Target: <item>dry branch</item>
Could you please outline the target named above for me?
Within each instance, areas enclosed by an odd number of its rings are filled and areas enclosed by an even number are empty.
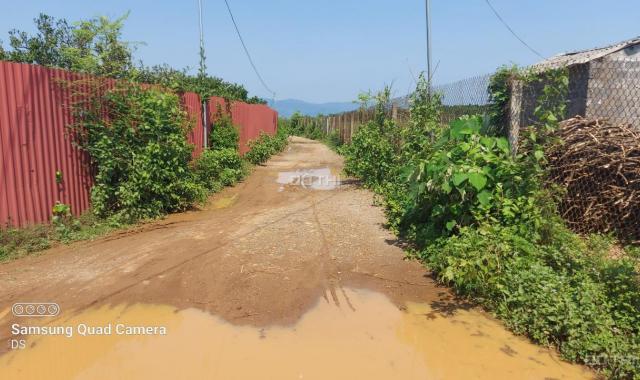
[[[585,234],[594,232],[615,233],[621,240],[636,244],[640,242],[640,132],[629,124],[611,124],[607,120],[576,117],[563,121],[556,135],[562,143],[553,147],[549,152],[550,180],[567,189],[560,206],[560,213],[574,231]]]

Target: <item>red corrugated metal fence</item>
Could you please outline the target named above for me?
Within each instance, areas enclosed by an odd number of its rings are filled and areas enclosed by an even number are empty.
[[[227,113],[231,112],[232,123],[239,128],[240,135],[239,148],[241,155],[249,151],[248,142],[259,137],[261,131],[270,135],[276,134],[277,129],[278,113],[264,104],[249,104],[237,101],[231,101],[227,103],[224,98],[216,97],[211,97],[208,102],[208,120],[212,121],[215,129],[215,121],[218,110]]]
[[[23,225],[50,221],[52,206],[58,201],[70,205],[73,213],[77,216],[89,208],[92,171],[88,155],[75,147],[66,127],[72,123],[71,93],[58,82],[90,78],[85,75],[34,65],[0,61],[0,183],[0,227]],[[234,102],[231,107],[234,124],[241,126],[241,152],[247,152],[246,141],[258,136],[260,129],[274,134],[277,123],[277,113],[265,106]],[[203,151],[204,135],[201,116],[201,101],[196,93],[184,93],[183,98],[185,109],[194,121],[194,128],[187,138],[194,146],[194,158]],[[58,183],[55,176],[58,171],[62,173],[62,181]]]
[[[194,158],[199,156],[203,150],[204,142],[204,132],[202,116],[202,103],[198,94],[194,93],[184,93],[182,97],[184,106],[190,117],[193,121],[193,127],[188,136],[188,141],[192,144],[194,144],[194,149],[192,155]]]
[[[6,62],[0,61],[0,145],[2,162],[0,168],[0,225],[23,225],[29,222],[43,222],[50,219],[52,206],[58,201],[71,205],[76,214],[87,209],[89,205],[89,191],[92,185],[92,178],[88,155],[74,147],[65,127],[72,122],[72,113],[69,107],[71,96],[68,90],[63,89],[58,82],[77,80],[81,78],[78,74],[31,65]],[[62,172],[62,183],[56,183],[56,171]]]

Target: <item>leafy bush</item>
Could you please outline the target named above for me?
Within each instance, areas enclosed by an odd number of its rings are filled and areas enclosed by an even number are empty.
[[[188,144],[186,135],[190,127],[189,121],[177,95],[152,88],[144,89],[136,85],[121,84],[115,89],[96,95],[78,106],[76,114],[80,117],[76,129],[81,146],[87,150],[97,171],[91,194],[93,209],[99,217],[116,216],[126,221],[157,217],[166,213],[186,209],[194,202],[204,198],[205,192],[195,179],[189,168],[192,146]]]
[[[556,220],[550,223],[559,232],[551,242],[533,241],[523,237],[517,228],[482,225],[477,228],[463,227],[458,235],[438,239],[418,254],[436,273],[442,281],[453,286],[461,294],[472,296],[497,314],[515,332],[527,335],[540,344],[557,346],[565,358],[592,365],[607,372],[611,377],[626,378],[638,373],[638,363],[633,361],[633,353],[640,349],[640,284],[629,260],[612,260],[607,258],[608,246],[598,248],[567,231],[563,225]],[[595,358],[608,357],[607,363],[595,363]]]
[[[390,89],[388,87],[376,96],[377,105],[373,120],[360,126],[352,138],[352,142],[344,147],[345,163],[344,170],[346,174],[358,177],[363,181],[364,185],[375,190],[390,178],[395,177],[398,163],[397,151],[399,130],[395,122],[386,117],[386,111],[389,105]],[[363,94],[362,97],[369,96]]]
[[[279,131],[276,135],[269,135],[265,133],[261,133],[258,139],[252,140],[248,143],[250,150],[243,157],[253,164],[261,164],[267,161],[271,156],[280,152],[287,146],[287,135]]]
[[[209,138],[209,146],[213,149],[238,149],[239,139],[239,131],[237,127],[232,124],[231,119],[228,115],[221,114],[214,123]]]
[[[54,226],[56,234],[59,236],[60,240],[68,240],[71,233],[80,229],[81,226],[80,221],[73,217],[71,210],[71,206],[58,201],[52,208],[52,225]]]
[[[200,95],[201,99],[206,99],[212,96],[218,96],[226,99],[244,101],[242,102],[257,104],[266,104],[265,100],[255,96],[249,97],[248,92],[242,85],[225,81],[220,78],[202,74],[194,75],[189,74],[187,69],[179,70],[173,68],[165,64],[166,65],[144,66],[139,67],[132,71],[132,78],[141,83],[155,84],[179,92],[194,92]]]
[[[345,146],[345,163],[344,170],[346,174],[355,176],[361,179],[366,186],[374,188],[380,184],[390,176],[395,164],[395,151],[394,147],[382,129],[372,121],[359,128],[352,138],[351,144]]]
[[[420,224],[417,238],[420,242],[451,234],[458,228],[466,226],[475,225],[480,221],[489,221],[506,225],[526,223],[528,218],[535,213],[539,203],[531,195],[538,185],[530,167],[521,164],[511,157],[508,142],[504,137],[483,136],[480,132],[483,120],[479,117],[465,117],[451,123],[433,147],[434,153],[426,159],[417,161],[409,179],[411,191],[415,202],[407,217]]]
[[[286,122],[288,130],[290,135],[304,137],[311,139],[318,140],[322,139],[324,135],[322,128],[319,123],[319,119],[311,117],[306,117],[302,116],[299,112],[295,112]]]
[[[194,161],[193,171],[199,183],[211,192],[216,192],[227,186],[234,184],[245,175],[246,169],[240,156],[237,149],[233,148],[223,148],[214,150],[206,150]]]
[[[438,100],[424,94],[424,86],[419,86],[413,97],[412,119],[406,130],[398,131],[382,111],[376,114],[380,119],[365,126],[356,133],[351,144],[343,148],[346,172],[361,178],[365,184],[382,196],[391,228],[414,243],[414,255],[430,267],[442,282],[452,286],[459,294],[473,298],[500,317],[515,332],[525,334],[541,344],[556,346],[565,358],[592,366],[612,378],[640,379],[640,279],[637,262],[632,255],[615,260],[610,258],[611,240],[598,236],[583,238],[568,230],[556,212],[557,190],[545,186],[545,149],[555,142],[549,137],[564,113],[564,99],[567,89],[566,73],[558,71],[524,79],[545,82],[536,113],[538,124],[524,131],[520,154],[513,156],[496,123],[500,122],[500,112],[509,94],[498,94],[492,120],[477,116],[462,117],[444,128],[438,124],[440,108]],[[513,73],[505,70],[493,85],[502,92],[506,87],[500,85]]]

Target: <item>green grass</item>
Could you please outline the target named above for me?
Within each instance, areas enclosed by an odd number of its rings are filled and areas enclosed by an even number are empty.
[[[60,244],[67,244],[75,241],[86,240],[90,240],[107,234],[113,231],[125,227],[125,225],[108,220],[98,219],[90,210],[79,217],[74,219],[68,226],[64,226],[49,224],[41,224],[31,225],[21,228],[15,228],[11,227],[0,230],[0,262],[10,261],[24,256],[42,251]]]

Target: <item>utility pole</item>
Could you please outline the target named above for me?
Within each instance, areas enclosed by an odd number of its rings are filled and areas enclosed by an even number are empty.
[[[202,0],[198,0],[199,18],[200,47],[200,61],[199,76],[200,80],[204,81],[206,74],[206,68],[205,59],[206,59],[204,47],[203,22],[202,19]],[[202,113],[201,117],[203,124],[203,146],[205,149],[208,147],[207,124],[207,99],[201,99],[201,113]]]
[[[425,0],[426,22],[426,28],[427,60],[427,77],[429,89],[429,94],[431,91],[431,83],[433,74],[431,68],[431,29],[430,0]]]
[[[202,0],[198,0],[199,18],[199,22],[200,44],[200,62],[199,75],[202,77],[206,76],[205,54],[204,45],[203,25],[202,16]]]

